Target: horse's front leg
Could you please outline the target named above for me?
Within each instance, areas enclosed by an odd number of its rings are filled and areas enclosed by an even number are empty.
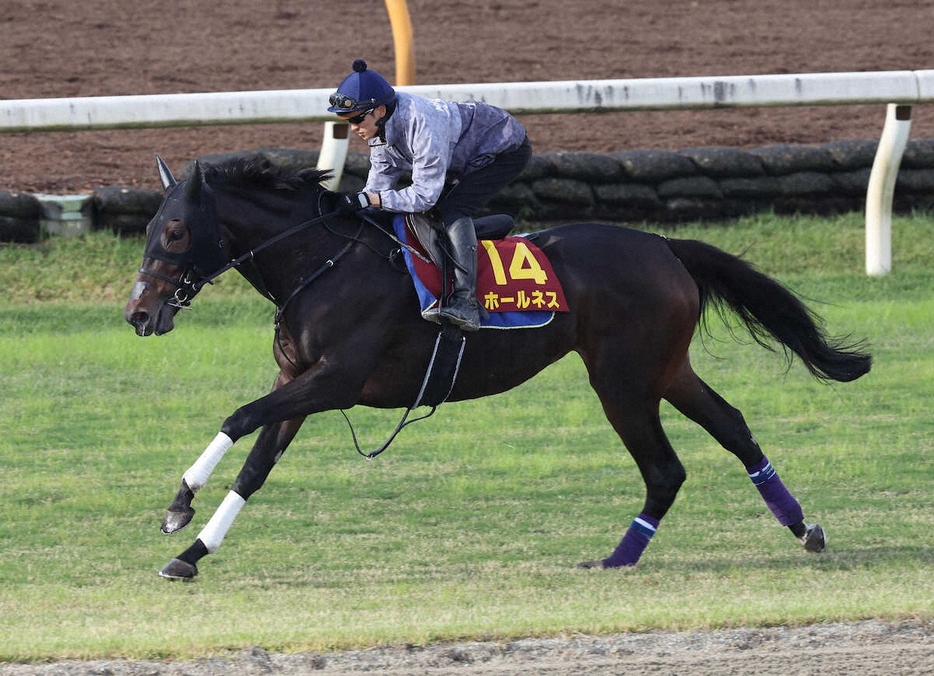
[[[161,528],[163,533],[170,534],[182,529],[190,523],[196,511],[190,506],[195,495],[206,483],[218,463],[239,437],[254,430],[259,424],[245,432],[242,425],[238,426],[232,425],[230,417],[222,429],[190,468],[184,473],[179,490],[166,512]],[[293,339],[284,325],[273,345],[273,354],[281,369],[272,386],[273,391],[294,380],[300,373],[297,367]],[[301,425],[300,420],[288,439],[281,443],[280,455]],[[259,439],[253,449],[254,454],[261,443]]]
[[[296,434],[304,421],[304,417],[264,426],[237,478],[225,499],[190,547],[159,571],[161,576],[173,579],[189,579],[197,575],[197,562],[206,555],[216,551],[246,500],[262,486],[272,469]],[[180,496],[186,487],[186,480],[183,479]],[[189,503],[190,514],[195,514]]]
[[[261,432],[230,492],[191,546],[162,569],[160,573],[163,577],[187,579],[197,575],[197,561],[218,549],[237,515],[249,497],[263,485],[271,470],[294,437],[306,416],[326,409],[350,407],[357,401],[364,379],[350,375],[344,369],[313,368],[261,398],[240,408],[224,422],[221,432],[234,442],[262,426]]]
[[[162,569],[161,576],[172,578],[190,578],[196,576],[198,560],[218,549],[237,515],[251,495],[260,488],[308,415],[327,410],[352,407],[359,402],[364,386],[382,350],[369,334],[359,334],[360,342],[355,342],[353,331],[340,331],[343,340],[325,340],[321,343],[339,346],[325,354],[318,352],[315,359],[296,359],[289,335],[283,331],[275,343],[274,352],[281,370],[271,393],[237,409],[223,424],[219,435],[186,476],[194,481],[206,476],[230,445],[258,429],[263,428],[230,492],[191,546]],[[313,365],[306,369],[295,364],[306,364],[313,360]]]
[[[196,493],[204,486],[213,470],[224,455],[233,446],[233,441],[225,432],[220,432],[208,446],[198,459],[184,474],[178,492],[166,512],[161,528],[163,533],[170,534],[182,529],[190,523],[195,513],[191,503]]]

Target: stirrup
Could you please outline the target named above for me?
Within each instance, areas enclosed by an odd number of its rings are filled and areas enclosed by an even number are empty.
[[[437,324],[441,324],[440,307],[440,303],[435,302],[435,304],[421,312],[422,318],[426,320]]]
[[[439,313],[440,317],[446,319],[463,330],[470,332],[479,330],[480,326],[480,312],[478,307],[464,307],[465,303],[441,308]]]

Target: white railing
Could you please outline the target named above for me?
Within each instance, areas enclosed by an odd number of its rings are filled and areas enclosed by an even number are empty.
[[[891,270],[891,207],[895,181],[910,128],[910,105],[934,102],[934,69],[851,73],[826,73],[576,81],[407,86],[397,88],[433,98],[486,101],[518,114],[571,113],[617,111],[885,104],[889,108],[867,191],[866,231],[867,235],[866,274],[881,275]],[[12,100],[0,101],[0,133],[303,122],[328,122],[318,166],[341,174],[347,146],[346,126],[333,124],[334,117],[326,112],[331,89],[289,90]]]

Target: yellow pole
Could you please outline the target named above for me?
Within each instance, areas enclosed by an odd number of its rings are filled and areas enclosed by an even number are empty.
[[[385,0],[393,35],[395,53],[396,69],[395,85],[400,86],[411,85],[415,83],[415,70],[414,51],[412,45],[412,26],[406,0]]]
[[[415,81],[415,72],[414,53],[412,47],[412,28],[406,0],[385,0],[393,34],[396,64],[396,86],[413,85]],[[330,121],[325,123],[325,132],[316,168],[331,171],[332,177],[324,186],[331,190],[338,190],[348,149],[348,126],[346,122]]]

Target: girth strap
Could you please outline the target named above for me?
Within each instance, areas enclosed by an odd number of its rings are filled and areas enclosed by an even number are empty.
[[[428,418],[433,415],[439,405],[449,397],[454,388],[466,341],[462,329],[445,321],[436,339],[433,351],[419,392],[414,403],[405,412],[394,430],[385,442],[376,449],[368,453],[361,449],[353,426],[345,411],[340,410],[350,429],[354,445],[358,453],[369,459],[373,459],[389,447],[399,433],[408,425]],[[407,420],[412,411],[419,406],[431,406],[430,412],[413,420]]]
[[[437,406],[444,402],[450,395],[455,384],[466,342],[463,332],[460,328],[448,322],[444,322],[436,340],[432,356],[420,391],[413,408],[420,406]]]

